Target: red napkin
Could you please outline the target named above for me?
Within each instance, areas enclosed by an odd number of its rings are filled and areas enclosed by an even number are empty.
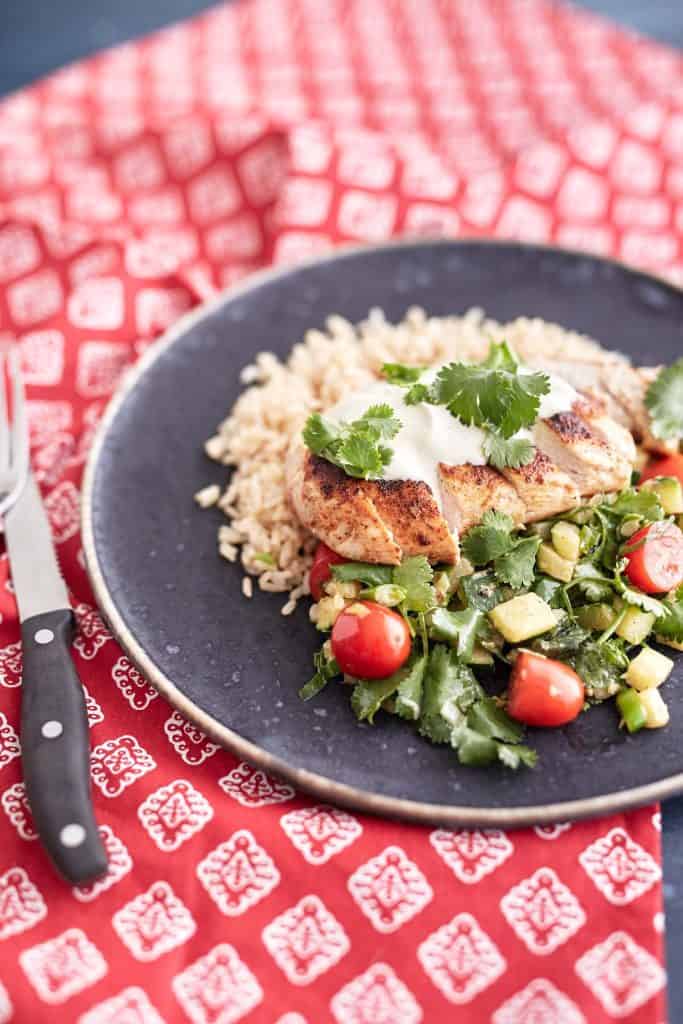
[[[0,562],[0,802],[4,827],[0,869],[0,1021],[52,1019],[83,1024],[234,1024],[410,1024],[442,1020],[498,1024],[661,1024],[665,1017],[658,809],[654,807],[597,821],[511,833],[428,830],[321,807],[219,749],[168,706],[134,669],[101,624],[83,567],[78,518],[80,477],[93,432],[122,370],[183,311],[266,262],[298,260],[340,241],[382,239],[393,233],[487,234],[557,242],[620,257],[683,278],[683,67],[677,54],[578,11],[537,0],[246,0],[65,70],[0,104],[0,336],[20,344],[30,399],[33,457],[80,625],[76,658],[89,695],[96,808],[110,855],[110,874],[89,888],[70,890],[53,876],[33,831],[22,788],[17,737],[21,656],[6,556]]]

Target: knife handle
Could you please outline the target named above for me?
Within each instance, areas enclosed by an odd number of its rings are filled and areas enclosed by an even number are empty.
[[[70,608],[33,616],[22,623],[23,672],[21,722],[22,763],[27,796],[38,833],[57,870],[72,884],[86,883],[106,873],[107,859],[94,816],[90,784],[89,731],[84,695],[71,655],[71,644],[74,632],[74,616]]]

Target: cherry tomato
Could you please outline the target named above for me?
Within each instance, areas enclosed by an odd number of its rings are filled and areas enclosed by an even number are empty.
[[[626,574],[630,582],[642,591],[649,594],[663,593],[678,587],[683,581],[683,534],[677,526],[668,522],[656,522],[642,528],[629,538],[627,550],[625,554],[627,561]]]
[[[331,638],[332,652],[343,673],[356,677],[374,679],[384,678],[394,673],[405,663],[411,651],[411,636],[406,622],[399,614],[384,606],[371,601],[357,601],[340,613],[333,627]]]
[[[658,457],[649,462],[642,472],[640,479],[641,483],[647,480],[661,476],[676,477],[683,485],[683,454],[676,453],[668,456]]]
[[[310,591],[316,603],[324,596],[323,585],[331,579],[330,565],[343,563],[348,560],[339,555],[321,541],[316,549],[309,576]]]
[[[555,727],[564,725],[576,718],[584,706],[585,690],[582,680],[572,668],[562,662],[527,651],[521,651],[517,656],[511,672],[507,710],[511,717],[530,726]]]

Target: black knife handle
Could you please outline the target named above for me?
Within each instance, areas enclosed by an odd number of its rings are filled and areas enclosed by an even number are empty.
[[[71,656],[71,643],[74,631],[74,617],[70,608],[30,617],[22,625],[23,670],[21,724],[22,763],[27,796],[38,833],[57,870],[72,884],[87,883],[107,872],[107,858],[99,834],[93,811],[90,780],[89,733],[84,693]]]

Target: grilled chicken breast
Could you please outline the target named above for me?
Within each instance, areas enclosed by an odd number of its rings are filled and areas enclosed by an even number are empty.
[[[579,399],[571,410],[536,422],[531,435],[536,449],[534,459],[528,466],[500,471],[486,465],[438,463],[439,494],[437,499],[427,484],[411,480],[367,481],[354,479],[309,451],[299,439],[289,451],[286,469],[288,492],[295,511],[302,523],[334,550],[348,559],[396,565],[405,557],[422,553],[433,563],[456,563],[459,551],[459,537],[480,521],[485,511],[495,509],[509,514],[517,524],[541,520],[572,508],[593,494],[618,490],[628,485],[636,453],[633,438],[626,428],[606,414],[604,401]]]

